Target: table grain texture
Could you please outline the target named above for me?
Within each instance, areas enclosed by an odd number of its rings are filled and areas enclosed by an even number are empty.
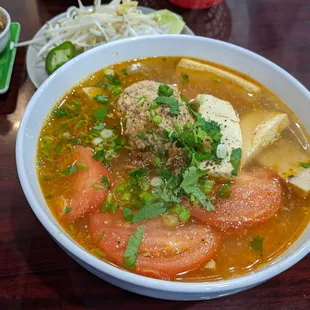
[[[289,309],[310,309],[310,255],[290,269],[260,286],[235,295],[213,300],[194,302],[162,301],[137,295],[118,288],[107,283],[86,271],[65,254],[48,234],[32,212],[22,191],[17,174],[15,160],[15,142],[20,120],[28,102],[35,90],[27,75],[25,59],[26,48],[18,48],[10,88],[6,94],[0,96],[0,309],[158,309]],[[298,79],[309,89],[310,85],[310,0],[228,0],[216,7],[208,10],[184,10],[164,0],[143,0],[139,4],[156,9],[168,8],[182,15],[189,27],[198,35],[211,37],[230,42],[246,48],[264,56],[282,67]],[[0,4],[10,12],[12,20],[21,23],[21,40],[30,40],[40,26],[54,16],[66,10],[69,5],[73,5],[77,2],[73,0],[1,0]],[[83,4],[92,4],[91,0],[85,0]]]

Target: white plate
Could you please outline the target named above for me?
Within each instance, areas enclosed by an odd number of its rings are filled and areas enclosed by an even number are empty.
[[[40,49],[47,41],[42,42],[44,43],[36,44],[32,45],[28,47],[27,51],[26,60],[26,65],[28,74],[33,84],[38,88],[49,76],[45,69],[45,60],[41,60],[37,63],[37,54]],[[61,18],[65,17],[66,11],[56,16],[48,22],[54,24]],[[147,14],[155,11],[156,10],[147,7],[137,6],[143,13]],[[184,29],[182,34],[191,35],[195,35],[193,31],[189,27],[185,25]],[[35,35],[32,39],[43,36],[44,30],[45,25],[43,25]],[[92,9],[93,7],[89,5],[88,9]]]

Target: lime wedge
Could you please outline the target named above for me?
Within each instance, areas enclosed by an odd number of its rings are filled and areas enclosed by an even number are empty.
[[[159,10],[150,14],[159,25],[162,26],[169,24],[169,33],[173,34],[177,34],[181,33],[185,25],[185,23],[182,18],[182,17],[166,9],[162,10]]]

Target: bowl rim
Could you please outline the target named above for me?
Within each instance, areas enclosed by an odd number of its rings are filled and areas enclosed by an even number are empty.
[[[4,15],[5,15],[7,20],[6,21],[6,26],[4,30],[0,35],[0,40],[5,37],[5,36],[9,30],[10,28],[11,22],[11,18],[8,12],[9,11],[6,11],[1,5],[0,7],[0,11],[3,11]]]
[[[24,145],[23,138],[28,119],[38,101],[38,99],[48,86],[51,80],[74,65],[75,61],[70,61],[53,73],[38,89],[32,97],[25,111],[21,121],[17,136],[16,149],[16,161],[18,174],[22,188],[30,206],[41,223],[57,242],[75,257],[96,270],[127,283],[155,290],[176,293],[209,293],[226,292],[255,286],[279,274],[298,262],[310,252],[310,239],[303,243],[298,250],[280,261],[273,261],[250,273],[236,278],[211,282],[178,282],[155,279],[135,274],[100,260],[89,253],[77,244],[68,236],[60,231],[56,223],[52,222],[44,212],[36,199],[28,182],[23,155]],[[170,40],[179,40],[181,36],[186,41],[202,41],[221,46],[227,47],[256,60],[270,66],[280,74],[286,76],[298,89],[304,95],[310,99],[310,92],[297,80],[291,75],[274,63],[259,55],[244,48],[225,42],[203,37],[184,35],[151,35],[117,41],[94,48],[76,57],[76,61],[88,57],[100,50],[108,49],[112,46],[125,45],[129,42],[136,41],[146,41],[149,45],[151,40],[167,39]]]

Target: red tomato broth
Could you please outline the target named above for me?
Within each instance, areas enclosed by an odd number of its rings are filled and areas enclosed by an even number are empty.
[[[173,273],[162,272],[162,268],[156,272],[148,271],[144,268],[140,268],[139,262],[145,258],[139,256],[137,260],[137,272],[148,276],[180,281],[212,281],[239,276],[256,269],[272,260],[290,246],[298,237],[309,222],[309,200],[298,196],[287,185],[283,184],[284,195],[283,200],[284,207],[275,210],[276,214],[267,220],[234,233],[227,231],[222,233],[216,228],[210,228],[216,234],[223,234],[222,245],[217,247],[212,254],[187,270],[175,269],[177,276]],[[91,99],[82,91],[82,87],[98,86],[98,82],[103,78],[105,70],[101,70],[82,82],[63,97],[56,107],[61,107],[69,103],[75,98],[82,102],[80,115],[65,126],[61,125],[64,120],[53,115],[49,116],[42,129],[38,150],[38,175],[43,194],[50,209],[63,227],[79,244],[99,258],[123,268],[121,257],[125,248],[114,256],[107,252],[105,258],[98,254],[97,249],[106,249],[102,240],[98,242],[99,229],[94,230],[91,219],[100,214],[113,217],[110,212],[104,213],[98,210],[106,198],[107,192],[100,194],[95,208],[95,216],[91,210],[89,214],[85,213],[83,217],[72,222],[63,213],[63,199],[68,192],[72,191],[72,185],[77,176],[73,174],[62,178],[57,176],[62,170],[73,163],[76,157],[74,150],[75,144],[65,143],[61,155],[55,152],[56,145],[62,141],[61,134],[68,131],[72,137],[78,137],[82,142],[83,146],[93,148],[92,142],[83,140],[82,132],[88,132],[94,123],[91,119],[92,111],[103,106]],[[260,98],[248,96],[245,91],[225,80],[215,80],[213,75],[202,73],[190,73],[189,83],[185,83],[175,69],[175,65],[179,61],[178,57],[137,59],[110,67],[119,74],[123,89],[140,80],[148,79],[168,84],[177,84],[181,92],[190,100],[194,99],[197,94],[207,92],[231,103],[241,116],[250,110],[264,111],[269,110],[286,112],[294,122],[298,121],[294,114],[275,96],[262,86],[263,92]],[[124,182],[124,177],[131,171],[141,167],[138,160],[134,159],[131,150],[121,148],[118,157],[112,161],[111,167],[107,171],[105,167],[99,175],[107,175],[111,181],[112,189]],[[107,228],[112,235],[120,233],[120,227],[126,224],[126,232],[122,231],[124,247],[130,234],[134,233],[134,227],[146,224],[153,223],[160,234],[167,229],[160,218],[136,224],[130,225],[122,219]],[[252,250],[248,244],[254,235],[260,235],[263,239],[263,255]],[[105,119],[106,127],[110,128],[122,124],[122,120],[114,108],[112,100],[111,109],[115,116]],[[53,141],[50,148],[52,156],[45,156],[40,148],[40,143],[44,143],[44,137],[52,137]],[[300,147],[298,140],[289,131],[285,131],[282,138]],[[162,259],[171,257],[176,248],[171,247],[167,252],[159,251]],[[256,165],[254,161],[247,169],[247,174],[255,173]],[[205,264],[211,259],[215,262],[215,269],[205,268]],[[193,218],[184,226],[197,225],[203,225]],[[155,246],[160,238],[151,238],[150,247]],[[81,120],[80,116],[86,120],[78,129],[77,124]],[[121,73],[123,68],[127,68],[129,76]],[[122,137],[122,129],[115,131]],[[302,136],[303,132],[295,132],[296,136]],[[191,250],[185,245],[184,252]],[[110,95],[103,89],[101,93]],[[63,126],[59,131],[56,126]],[[143,244],[148,241],[142,241],[140,251]],[[180,231],[185,228],[180,226]]]

